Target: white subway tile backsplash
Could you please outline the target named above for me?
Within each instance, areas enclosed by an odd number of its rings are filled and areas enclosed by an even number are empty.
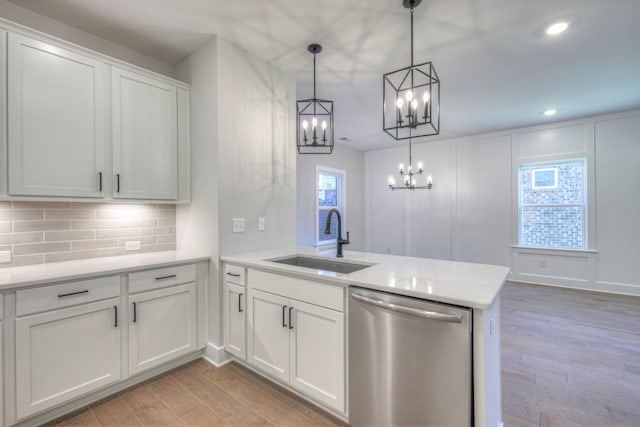
[[[44,241],[63,241],[80,240],[95,239],[97,236],[97,230],[75,230],[71,231],[44,231]]]
[[[59,230],[68,230],[70,226],[70,221],[29,221],[13,220],[13,232],[34,231]]]
[[[45,212],[45,219],[49,220],[62,219],[72,220],[81,219],[96,219],[96,212],[93,210],[83,210],[79,209],[71,210],[50,210],[48,208]]]
[[[32,243],[39,242],[43,241],[43,232],[25,232],[23,233],[0,233],[0,244],[9,244],[28,243]]]
[[[71,246],[70,242],[50,242],[48,243],[40,243],[18,244],[14,244],[12,250],[14,255],[21,255],[36,254],[52,252],[58,252],[69,251]]]
[[[167,251],[176,249],[176,206],[168,204],[144,205],[68,202],[34,202],[0,201],[0,249],[11,250],[13,255],[12,263],[0,264],[0,269],[6,267],[129,254],[136,252],[125,252],[124,248],[126,241],[141,241],[141,252]]]

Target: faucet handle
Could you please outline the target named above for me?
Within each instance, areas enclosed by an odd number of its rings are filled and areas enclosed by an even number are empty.
[[[346,232],[347,236],[347,237],[345,241],[343,241],[343,244],[348,244],[350,243],[349,238],[349,231]]]

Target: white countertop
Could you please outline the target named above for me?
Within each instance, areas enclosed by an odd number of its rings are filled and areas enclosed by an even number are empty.
[[[500,266],[401,256],[348,251],[344,251],[344,259],[321,255],[317,248],[297,247],[253,252],[221,257],[222,261],[273,272],[283,273],[345,286],[352,285],[404,295],[479,309],[489,309],[499,293],[509,272],[509,268]],[[290,255],[301,255],[325,258],[330,258],[336,261],[375,264],[370,267],[348,274],[337,273],[271,262],[265,259],[280,258]]]
[[[110,257],[98,258],[32,265],[0,269],[0,291],[4,290],[36,285],[56,281],[73,280],[111,274],[119,274],[131,271],[157,267],[167,267],[173,265],[209,260],[209,257],[186,257],[179,255],[174,251],[163,251]]]

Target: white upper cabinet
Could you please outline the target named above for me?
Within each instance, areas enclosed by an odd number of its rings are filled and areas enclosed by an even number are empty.
[[[104,65],[102,61],[79,53],[17,34],[8,33],[8,150],[9,194],[23,196],[102,197],[101,184],[104,177],[105,132],[104,89]]]
[[[178,137],[177,90],[176,86],[136,73],[112,67],[112,127],[113,149],[113,198],[140,199],[178,200]]]

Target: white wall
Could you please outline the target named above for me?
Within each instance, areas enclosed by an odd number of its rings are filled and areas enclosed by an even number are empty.
[[[414,168],[420,160],[424,163],[425,174],[432,173],[434,187],[430,190],[389,190],[386,184],[389,176],[393,175],[398,183],[401,179],[397,172],[399,163],[408,164],[408,145],[391,149],[366,152],[365,157],[366,170],[365,179],[367,187],[366,198],[368,250],[375,252],[506,265],[510,265],[510,220],[510,137],[502,135],[491,135],[448,141],[413,145]],[[424,180],[424,174],[417,179]]]
[[[366,251],[505,265],[512,268],[511,280],[640,295],[640,245],[636,244],[640,236],[640,192],[636,189],[640,178],[640,110],[617,114],[437,142],[414,145],[414,162],[423,161],[426,172],[433,173],[433,190],[389,191],[384,184],[392,173],[398,182],[397,165],[401,162],[407,163],[408,150],[406,146],[365,153],[365,175]],[[588,250],[580,251],[531,249],[518,247],[517,166],[521,162],[577,157],[587,157],[588,191]]]
[[[289,76],[247,52],[218,37],[218,86],[219,118],[218,138],[220,189],[220,254],[227,255],[245,251],[292,246],[296,245],[296,168],[295,125],[295,82]],[[232,218],[245,218],[245,233],[232,233]],[[266,217],[266,232],[258,231],[258,217]]]
[[[0,17],[7,20],[84,47],[121,60],[156,72],[174,78],[174,66],[160,61],[78,29],[54,20],[44,15],[40,15],[5,0],[0,0]]]
[[[179,78],[192,84],[190,100],[190,112],[191,196],[192,200],[191,204],[177,206],[176,234],[178,252],[185,255],[207,255],[211,257],[209,276],[208,299],[208,307],[220,307],[219,292],[219,240],[218,225],[219,221],[218,202],[218,143],[217,130],[218,126],[217,73],[217,40],[213,38],[177,66],[176,71]],[[208,340],[214,343],[221,343],[222,337],[220,329],[221,315],[220,311],[209,310],[208,325]]]
[[[191,103],[191,204],[177,207],[177,248],[180,253],[211,256],[210,277],[208,289],[208,356],[219,362],[223,360],[223,352],[220,256],[239,252],[295,245],[296,221],[296,191],[295,180],[296,168],[294,127],[295,83],[285,74],[221,38],[213,38],[176,67],[178,77],[192,84]],[[234,217],[245,217],[246,233],[231,233],[231,224]],[[267,218],[267,231],[257,232],[257,220],[260,215]]]
[[[362,251],[364,247],[364,190],[363,186],[364,172],[364,157],[362,152],[336,144],[332,154],[297,155],[297,246],[314,246],[316,242],[315,230],[316,212],[315,214],[316,201],[315,197],[316,185],[315,178],[317,165],[344,170],[346,174],[346,202],[347,219],[346,228],[343,232],[343,237],[346,237],[346,231],[350,232],[350,244],[344,247],[344,250]]]

